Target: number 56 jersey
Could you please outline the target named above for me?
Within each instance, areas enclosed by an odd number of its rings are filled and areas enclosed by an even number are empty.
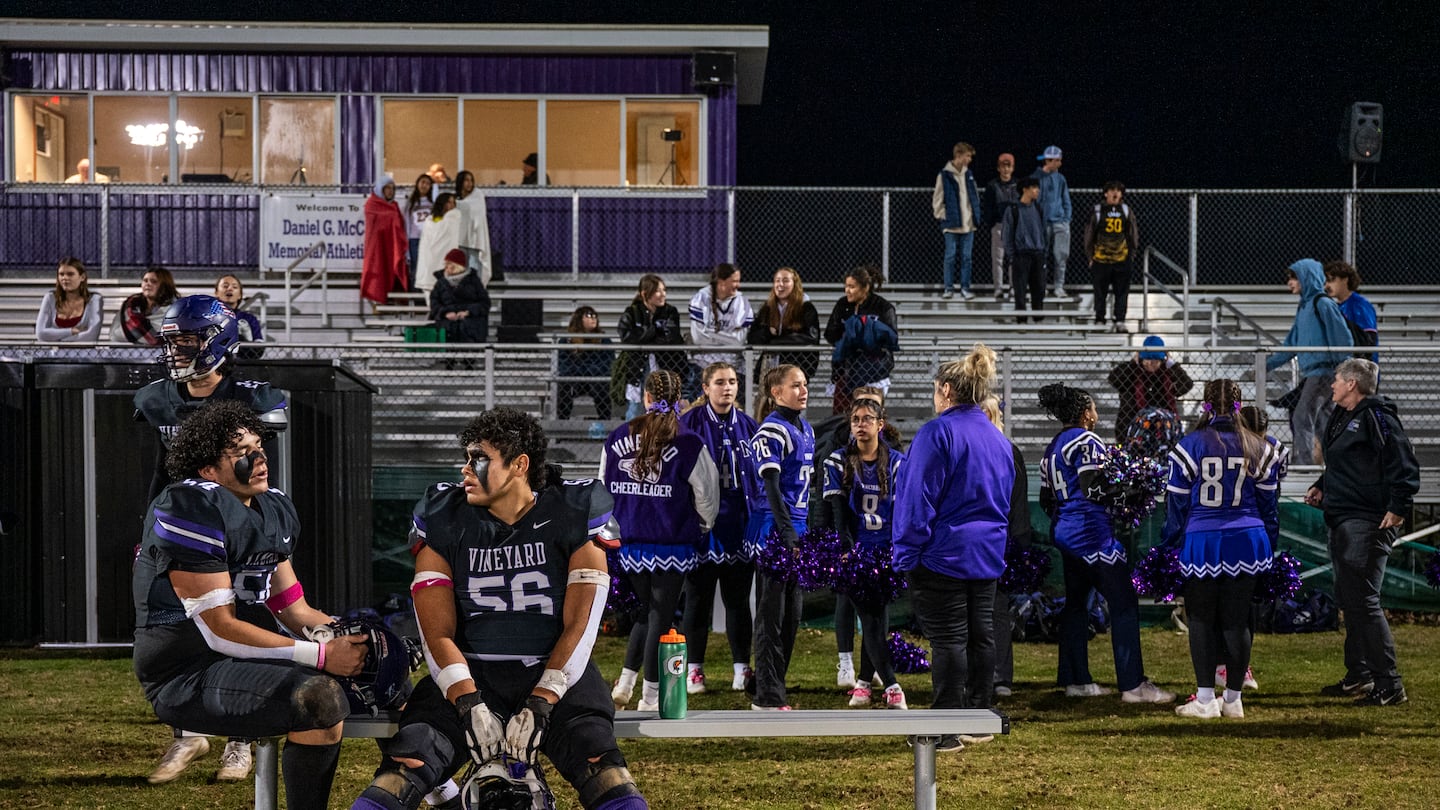
[[[571,554],[598,537],[610,518],[612,502],[602,483],[586,479],[547,487],[537,494],[534,506],[513,526],[502,522],[485,508],[468,504],[463,486],[445,482],[431,486],[414,508],[412,538],[416,551],[422,543],[444,558],[452,571],[457,627],[455,642],[468,659],[547,658],[563,628],[563,609]]]

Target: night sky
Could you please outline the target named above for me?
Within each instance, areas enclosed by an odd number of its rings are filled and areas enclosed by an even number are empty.
[[[1338,145],[1351,101],[1384,104],[1384,145],[1380,164],[1361,168],[1363,187],[1440,187],[1440,61],[1433,54],[1440,28],[1432,8],[1352,2],[1269,4],[1263,12],[1245,12],[1246,3],[1142,4],[1095,3],[1044,13],[1033,3],[1020,10],[955,3],[654,2],[606,3],[461,3],[426,0],[390,4],[261,2],[245,3],[254,20],[322,20],[342,18],[378,22],[761,24],[770,26],[770,50],[762,105],[741,108],[739,179],[745,185],[929,186],[954,142],[965,139],[977,148],[976,172],[982,183],[991,176],[996,153],[1011,151],[1024,172],[1047,143],[1065,150],[1064,170],[1073,187],[1094,186],[1115,177],[1133,188],[1348,188],[1351,170]],[[234,3],[144,2],[123,5],[131,19],[234,19]],[[116,4],[93,0],[20,0],[12,16],[115,17]]]

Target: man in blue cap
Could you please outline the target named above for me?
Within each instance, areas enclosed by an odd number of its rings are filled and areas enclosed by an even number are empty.
[[[1064,155],[1058,146],[1050,145],[1036,158],[1043,163],[1032,175],[1038,179],[1040,184],[1039,202],[1047,230],[1047,239],[1053,271],[1053,297],[1057,300],[1064,300],[1068,297],[1064,289],[1070,242],[1070,225],[1073,214],[1067,180],[1059,171]]]
[[[1115,433],[1117,443],[1124,440],[1128,429],[1137,415],[1148,408],[1157,408],[1179,415],[1178,399],[1193,388],[1193,382],[1180,364],[1168,358],[1163,338],[1152,334],[1144,340],[1142,349],[1130,360],[1114,366],[1108,376],[1108,383],[1120,394]]]

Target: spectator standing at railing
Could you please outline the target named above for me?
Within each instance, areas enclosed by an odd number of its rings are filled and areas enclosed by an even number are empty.
[[[1070,229],[1073,213],[1068,184],[1060,169],[1063,157],[1062,151],[1058,146],[1050,145],[1037,158],[1043,164],[1031,175],[1040,181],[1039,202],[1045,221],[1047,244],[1053,276],[1053,297],[1058,301],[1067,300],[1068,296],[1064,288],[1070,244]]]
[[[969,166],[975,155],[974,147],[963,141],[953,147],[951,160],[944,165],[937,176],[932,196],[932,208],[935,219],[941,222],[945,246],[943,262],[943,283],[942,298],[949,299],[954,296],[954,276],[957,258],[960,265],[961,297],[965,300],[972,300],[975,296],[971,289],[974,235],[982,223],[981,203],[974,175]]]
[[[409,252],[410,285],[413,290],[418,272],[418,257],[420,240],[425,223],[430,220],[435,194],[435,183],[429,175],[421,174],[417,178],[408,196],[405,208],[405,221]]]
[[[445,254],[459,246],[464,214],[458,211],[454,194],[445,191],[437,196],[432,206],[431,215],[423,225],[418,251],[418,265],[416,271],[416,288],[428,294],[433,286],[436,273],[443,271]]]
[[[1375,308],[1367,298],[1357,292],[1360,285],[1360,276],[1354,267],[1347,262],[1336,260],[1325,264],[1323,268],[1325,275],[1325,292],[1339,304],[1340,311],[1347,321],[1363,333],[1363,342],[1358,337],[1355,329],[1351,329],[1352,338],[1357,346],[1378,346],[1378,323]],[[1367,358],[1378,364],[1378,354],[1373,353]]]
[[[730,349],[742,348],[754,318],[754,313],[749,302],[740,290],[741,268],[729,263],[720,263],[712,269],[708,284],[696,292],[689,303],[691,343],[698,347],[712,347]],[[727,363],[738,369],[743,367],[742,358],[733,351],[698,353],[691,357],[690,380],[698,380],[702,369],[714,363]],[[691,398],[698,393],[698,383],[687,382],[686,391]],[[739,384],[744,389],[743,376]]]
[[[262,324],[257,316],[240,308],[243,301],[244,293],[242,282],[234,274],[226,274],[217,279],[213,296],[230,308],[236,319],[240,340],[245,343],[258,343],[264,341]],[[260,358],[264,351],[262,347],[240,347],[239,356],[241,360],[252,360]]]
[[[802,345],[811,346],[819,344],[821,333],[818,312],[803,289],[803,283],[796,270],[789,267],[781,267],[774,273],[771,292],[752,322],[746,341],[753,346]],[[785,353],[763,352],[759,358],[755,372],[757,380],[766,369],[785,364],[794,365],[802,369],[808,379],[813,379],[818,366],[819,358],[817,352],[791,352]]]
[[[878,268],[873,265],[854,267],[846,276],[843,297],[835,305],[825,327],[825,339],[835,347],[832,356],[833,413],[848,413],[851,391],[856,387],[870,385],[888,392],[890,376],[894,366],[894,352],[898,350],[898,323],[894,305],[878,294],[882,282]]]
[[[645,274],[640,279],[636,296],[619,318],[618,332],[621,343],[639,346],[684,346],[679,312],[666,303],[667,294],[665,282],[657,274]],[[642,381],[651,370],[664,369],[683,375],[689,365],[686,355],[679,351],[646,352],[640,351],[621,351],[612,372],[611,397],[615,403],[629,402],[626,418],[633,419],[643,411]]]
[[[1368,360],[1351,358],[1342,362],[1335,371],[1331,394],[1336,407],[1325,427],[1322,440],[1327,462],[1324,472],[1306,492],[1305,503],[1322,508],[1329,534],[1328,548],[1335,572],[1335,595],[1345,622],[1344,661],[1346,673],[1340,682],[1321,688],[1324,696],[1355,697],[1357,705],[1385,706],[1405,703],[1408,699],[1397,668],[1393,638],[1380,599],[1387,561],[1420,487],[1419,467],[1411,442],[1405,434],[1394,403],[1376,393],[1378,367]]]
[[[559,419],[570,419],[573,407],[573,401],[576,396],[588,396],[592,398],[598,419],[609,420],[611,416],[611,401],[608,383],[599,381],[591,382],[562,382],[558,384],[557,401],[557,415]],[[590,351],[570,349],[559,351],[557,369],[558,377],[603,377],[609,374],[614,360],[614,351]],[[567,333],[576,337],[563,338],[567,344],[611,344],[611,340],[603,335],[597,311],[588,305],[579,307],[573,312],[567,327]]]
[[[59,263],[55,288],[43,296],[36,322],[36,340],[47,342],[92,342],[97,340],[102,323],[103,296],[88,290],[88,276],[82,260],[68,256]]]
[[[1317,447],[1318,431],[1328,417],[1330,410],[1330,386],[1334,379],[1334,368],[1349,356],[1349,352],[1321,351],[1290,352],[1281,350],[1271,354],[1266,361],[1266,371],[1273,371],[1294,358],[1298,358],[1302,380],[1296,391],[1298,397],[1291,414],[1293,457],[1295,464],[1307,465],[1320,463],[1321,457]],[[1339,305],[1324,294],[1323,270],[1318,260],[1300,259],[1287,270],[1287,288],[1300,297],[1294,323],[1280,346],[1350,347],[1354,344]]]
[[[1007,259],[1010,263],[1017,323],[1026,323],[1029,317],[1023,314],[1028,307],[1036,312],[1035,321],[1041,321],[1045,295],[1044,259],[1046,250],[1046,234],[1043,215],[1038,204],[1039,182],[1034,176],[1018,180],[1019,197],[1017,203],[1008,210],[1003,221],[1002,238]]]
[[[491,303],[488,293],[475,272],[467,263],[467,253],[457,248],[446,254],[444,270],[436,274],[434,286],[431,291],[429,316],[436,326],[445,330],[447,343],[485,343],[488,339],[488,315]]]
[[[477,190],[473,174],[467,170],[461,170],[455,179],[457,208],[464,215],[461,224],[459,246],[468,254],[470,267],[476,270],[481,283],[488,288],[492,275],[493,269],[487,211],[484,194]]]
[[[1002,152],[997,159],[997,176],[986,185],[981,205],[983,211],[987,212],[986,221],[990,223],[990,243],[992,274],[995,290],[995,299],[1002,300],[1009,291],[1005,279],[1005,272],[1009,266],[1009,256],[1005,250],[1003,235],[1003,223],[1006,213],[1018,203],[1019,193],[1016,180],[1013,176],[1014,166],[1014,155]]]
[[[1145,408],[1161,408],[1173,414],[1179,415],[1179,398],[1193,389],[1193,382],[1181,364],[1168,358],[1163,339],[1158,336],[1146,336],[1141,350],[1129,360],[1113,366],[1106,382],[1120,394],[1114,433],[1116,442],[1123,442],[1137,414]]]
[[[151,266],[143,275],[141,281],[141,291],[126,298],[117,312],[111,328],[111,339],[118,343],[128,343],[141,346],[156,346],[160,344],[161,326],[169,307],[179,296],[172,274],[165,267]]]
[[[397,290],[409,290],[409,273],[407,261],[408,246],[404,218],[394,198],[396,189],[393,177],[387,174],[381,176],[375,183],[373,192],[366,200],[364,207],[364,222],[365,226],[361,280],[361,294],[363,298],[377,304],[387,304],[389,294]]]
[[[1107,296],[1113,294],[1113,315],[1111,331],[1122,334],[1128,331],[1125,326],[1132,261],[1138,250],[1138,230],[1134,211],[1124,200],[1125,188],[1122,182],[1111,180],[1103,186],[1103,201],[1096,204],[1084,234],[1084,245],[1092,275],[1096,324],[1105,325]]]

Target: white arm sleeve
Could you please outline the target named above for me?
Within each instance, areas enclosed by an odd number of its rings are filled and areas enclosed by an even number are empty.
[[[565,673],[567,683],[578,683],[589,661],[604,610],[610,584],[610,576],[605,572],[594,569],[577,569],[568,575],[566,600],[589,600],[589,609],[583,634],[566,662],[552,659],[547,663],[547,669],[558,669]]]

